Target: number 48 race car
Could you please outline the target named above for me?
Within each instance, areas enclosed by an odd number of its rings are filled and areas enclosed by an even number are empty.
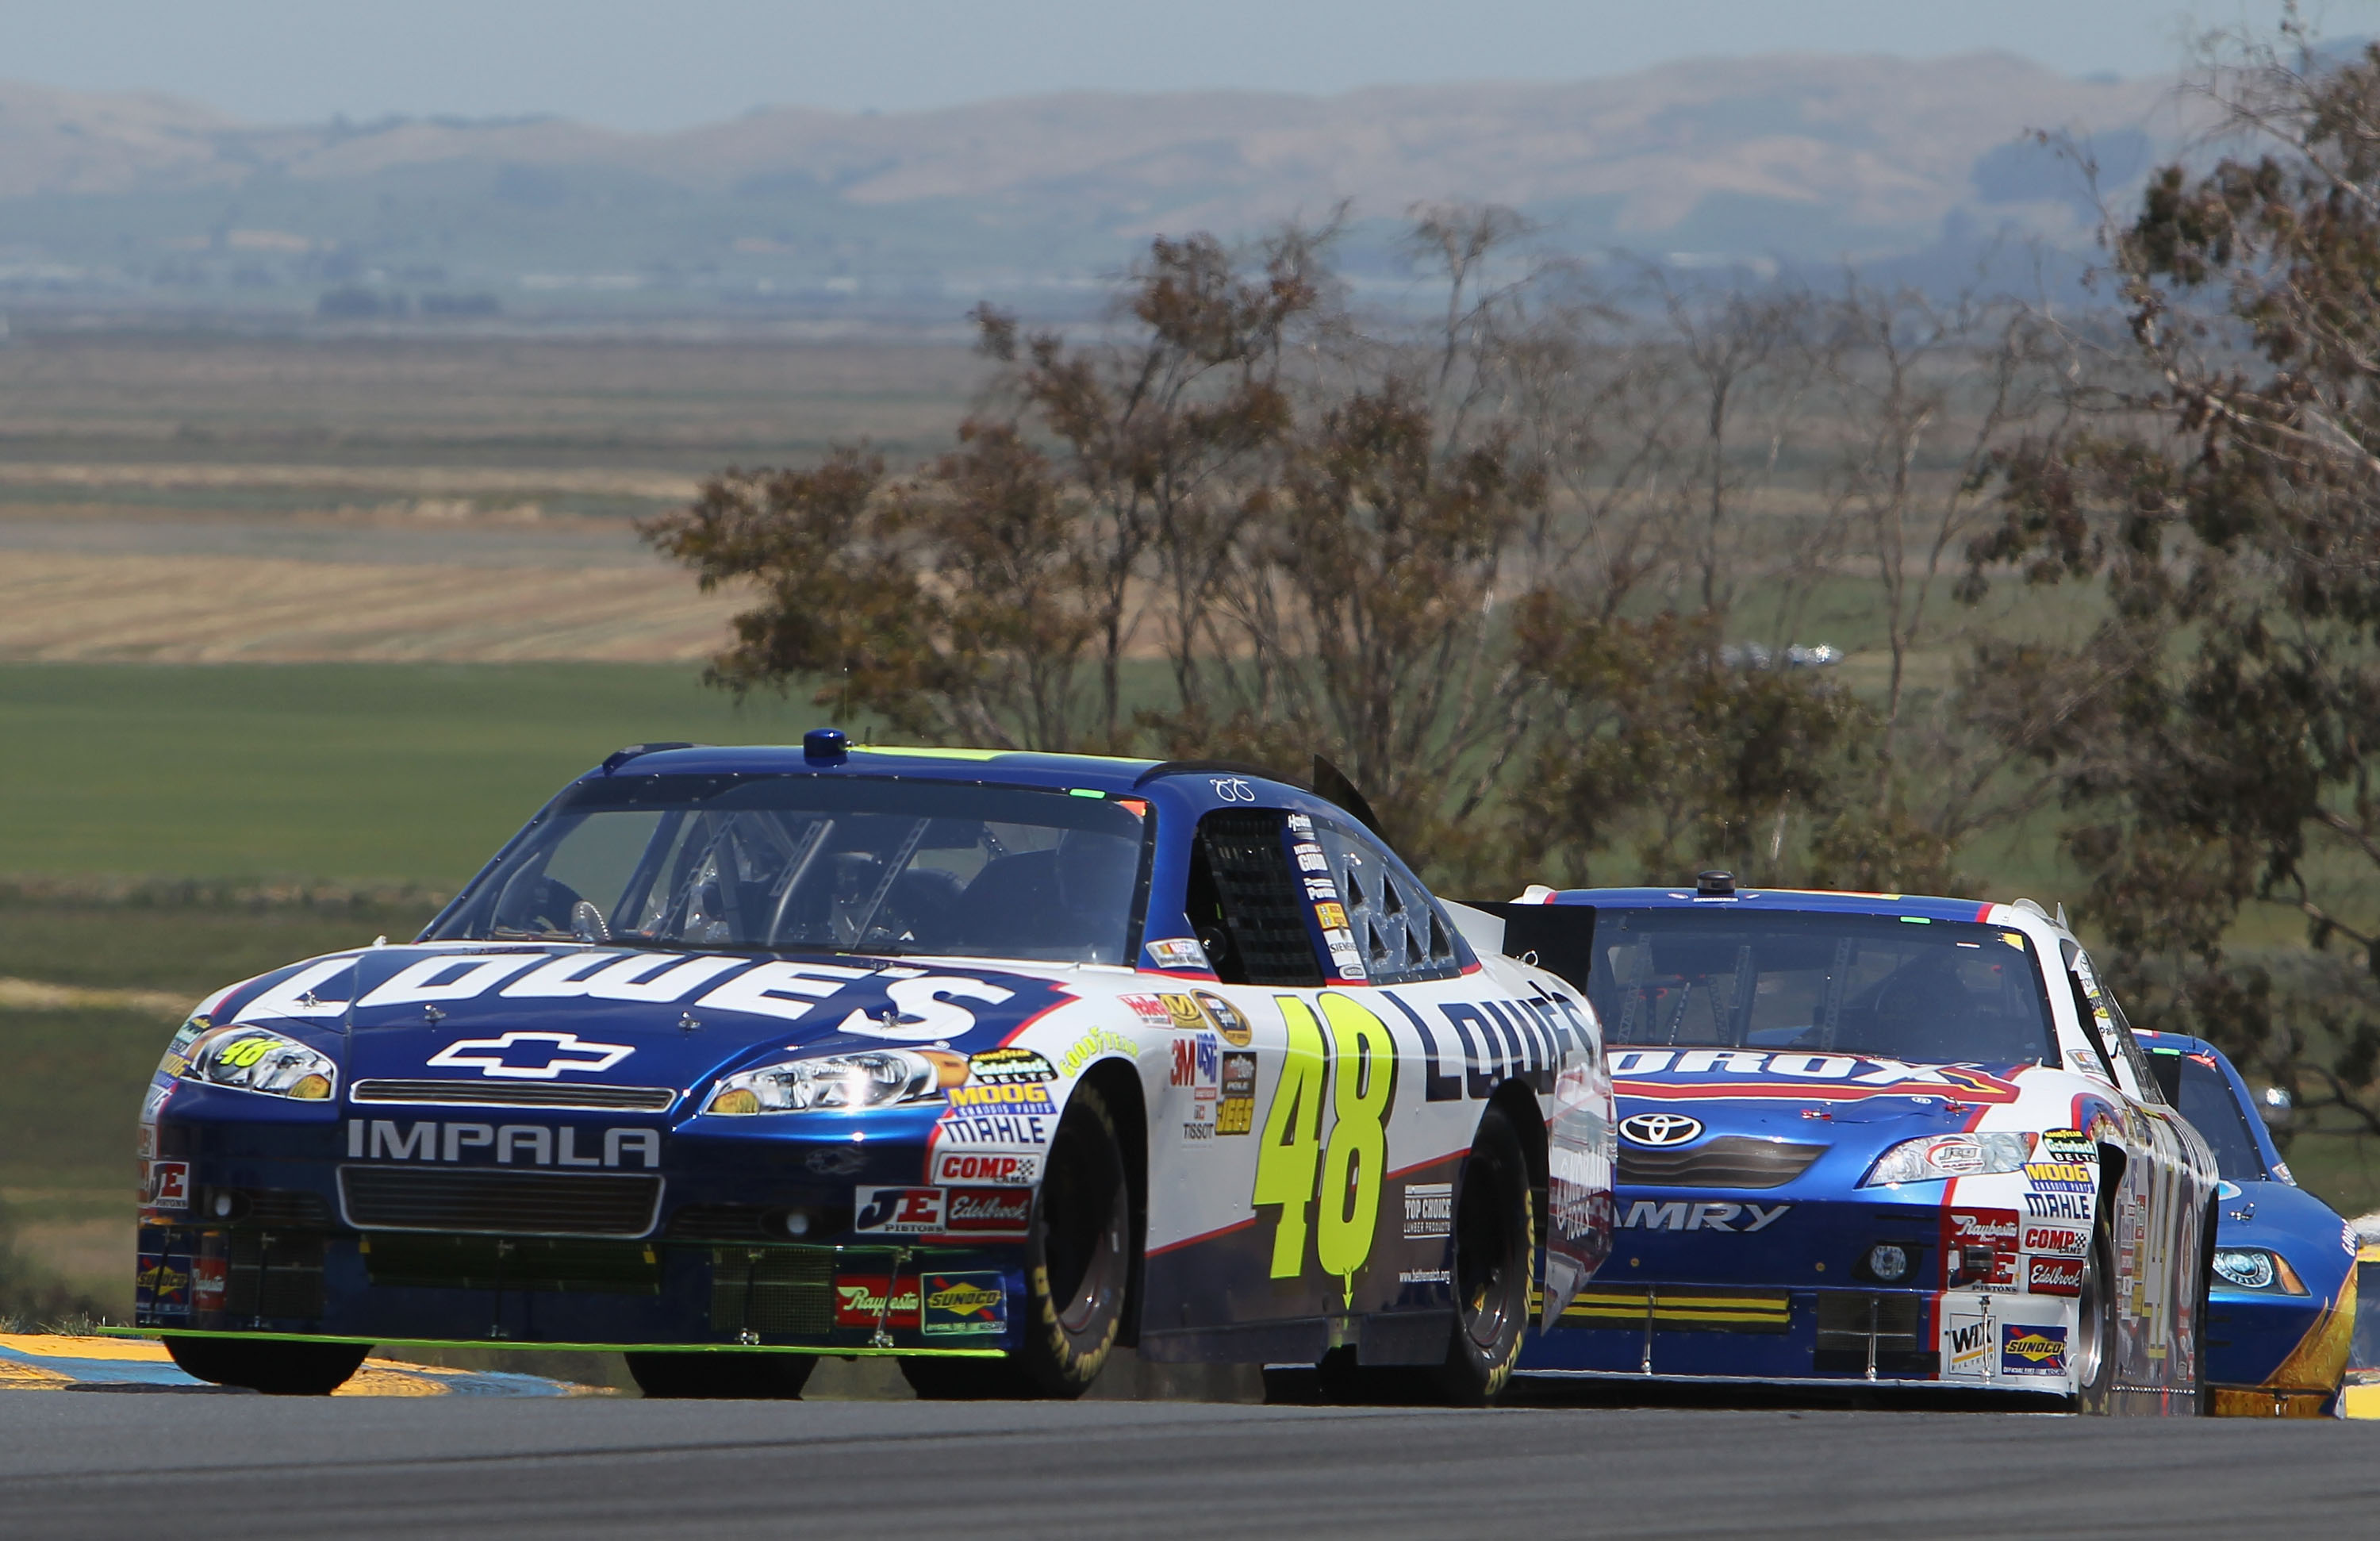
[[[1079,1395],[1120,1342],[1153,1361],[1328,1362],[1377,1393],[1474,1401],[1495,1394],[1516,1361],[1536,1289],[1557,1313],[1602,1259],[1609,1233],[1610,1089],[1594,1022],[1572,986],[1466,940],[1488,918],[1440,904],[1342,807],[1233,767],[953,750],[859,749],[822,729],[797,749],[637,746],[565,788],[410,945],[379,945],[299,963],[217,992],[174,1037],[142,1108],[138,1324],[199,1377],[276,1392],[328,1392],[379,1342],[620,1349],[650,1395],[796,1395],[818,1354],[891,1354],[926,1397]]]
[[[1896,1386],[2059,1401],[2082,1411],[2201,1412],[2217,1168],[2205,1140],[2172,1107],[2119,1009],[2069,929],[2035,905],[1840,892],[1738,892],[1727,873],[1707,873],[1694,890],[1532,891],[1544,904],[1504,906],[1513,926],[1548,936],[1545,962],[1585,987],[1606,1034],[1621,1115],[1613,1256],[1602,1272],[1523,1353],[1524,1373]],[[1554,916],[1585,913],[1566,941]]]

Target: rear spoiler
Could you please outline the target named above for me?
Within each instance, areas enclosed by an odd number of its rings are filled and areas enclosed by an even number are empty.
[[[1584,994],[1592,965],[1596,912],[1594,905],[1493,902],[1443,903],[1454,923],[1476,950],[1494,952],[1532,963],[1559,976]]]

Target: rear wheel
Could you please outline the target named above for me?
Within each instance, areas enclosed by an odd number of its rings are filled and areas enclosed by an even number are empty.
[[[1024,1346],[1004,1360],[904,1358],[903,1374],[920,1399],[1078,1398],[1097,1377],[1111,1354],[1123,1319],[1133,1260],[1130,1194],[1115,1122],[1098,1090],[1086,1086],[1072,1098],[1051,1147],[1027,1242]]]
[[[816,1364],[815,1356],[804,1353],[638,1352],[625,1354],[628,1368],[644,1398],[660,1399],[797,1400]]]
[[[1438,1365],[1360,1366],[1352,1349],[1336,1350],[1318,1366],[1322,1395],[1335,1401],[1410,1401],[1470,1406],[1487,1405],[1502,1393],[1517,1363],[1528,1318],[1535,1249],[1534,1210],[1526,1162],[1517,1133],[1504,1110],[1491,1106],[1484,1117],[1457,1183],[1451,1271],[1456,1309],[1446,1355]]]
[[[219,1385],[244,1388],[273,1395],[327,1396],[353,1376],[371,1349],[366,1344],[169,1336],[164,1341],[176,1365],[194,1377]]]

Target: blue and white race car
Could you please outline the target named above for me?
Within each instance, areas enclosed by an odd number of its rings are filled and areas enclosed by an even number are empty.
[[[565,787],[411,944],[380,945],[298,963],[217,992],[176,1036],[142,1107],[137,1324],[201,1378],[285,1393],[329,1391],[379,1342],[622,1349],[649,1394],[795,1395],[819,1353],[894,1355],[922,1395],[1079,1395],[1120,1342],[1153,1361],[1333,1362],[1378,1393],[1478,1401],[1510,1375],[1537,1288],[1556,1311],[1600,1262],[1609,1239],[1610,1089],[1595,1025],[1573,987],[1465,939],[1487,919],[1439,903],[1355,816],[1315,794],[1229,766],[953,750],[859,748],[822,729],[795,749],[638,746]]]
[[[2212,1266],[2205,1373],[2216,1416],[2309,1417],[2336,1414],[2358,1318],[2359,1239],[2350,1224],[2322,1200],[2297,1185],[2237,1068],[2213,1044],[2192,1037],[2136,1029],[2164,1094],[2207,1140],[2217,1160],[2220,1219]]]
[[[1955,1389],[2057,1401],[2087,1411],[2198,1412],[2217,1171],[2205,1141],[2168,1104],[2115,1003],[2066,926],[2034,905],[1871,894],[1737,890],[1727,873],[1707,873],[1693,890],[1531,891],[1548,919],[1526,922],[1527,901],[1509,907],[1514,951],[1531,951],[1587,990],[1607,1037],[1621,1115],[1612,1258],[1523,1354],[1523,1373]],[[1549,918],[1574,906],[1594,919],[1564,929]]]

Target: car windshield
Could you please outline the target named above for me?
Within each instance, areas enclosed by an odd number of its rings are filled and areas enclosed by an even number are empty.
[[[2030,941],[2019,931],[1977,924],[1890,916],[1764,912],[1718,905],[1698,909],[1598,907],[1589,992],[1610,1044],[1685,1045],[1812,1050],[1925,1062],[2055,1062],[2058,1056],[2041,970]]]
[[[553,939],[713,948],[918,953],[1117,965],[1129,960],[1136,944],[1149,820],[1148,804],[1105,794],[892,778],[795,775],[617,775],[577,785],[473,886],[432,934],[434,939]]]
[[[2263,1182],[2269,1176],[2233,1086],[2209,1056],[2186,1052],[2178,1056],[2178,1095],[2174,1099],[2180,1113],[2207,1141],[2216,1158],[2220,1177],[2236,1182]]]

